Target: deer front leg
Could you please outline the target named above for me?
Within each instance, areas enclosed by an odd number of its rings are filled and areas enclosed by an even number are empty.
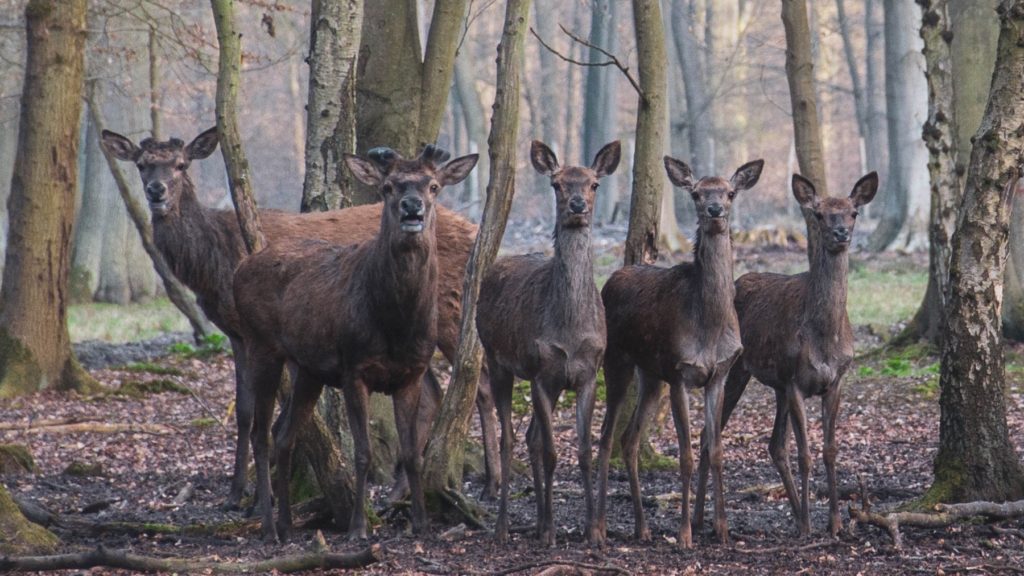
[[[603,544],[603,534],[599,532],[594,521],[594,501],[591,464],[592,452],[591,423],[596,400],[596,371],[583,376],[577,387],[576,412],[576,418],[578,445],[578,459],[583,483],[586,513],[585,526],[585,532],[588,543],[592,546],[599,546]]]
[[[729,371],[724,388],[721,415],[718,428],[721,436],[731,415],[751,379],[751,374],[744,369],[740,363],[735,363]],[[705,426],[702,432],[700,447],[701,451],[698,468],[698,478],[693,525],[695,530],[702,530],[703,524],[707,483],[711,464],[708,445],[709,437],[708,422],[705,418]]]
[[[298,431],[308,423],[324,385],[301,370],[294,382],[292,395],[287,411],[281,418],[281,425],[275,436],[275,456],[276,474],[275,489],[278,499],[278,515],[277,526],[278,535],[283,541],[289,537],[292,527],[292,521],[289,490],[291,477],[291,462]]]
[[[682,516],[678,536],[678,544],[681,548],[688,549],[693,547],[690,517],[690,483],[693,471],[693,461],[690,432],[688,396],[685,387],[682,383],[676,383],[670,386],[670,397],[679,448],[679,460],[681,484],[682,504],[681,510]]]
[[[789,455],[787,447],[789,431],[789,406],[785,391],[776,389],[776,414],[768,450],[773,463],[778,471],[795,519],[799,518],[800,505],[790,467],[789,460]]]
[[[634,514],[634,537],[641,541],[649,541],[651,536],[646,520],[642,504],[642,497],[638,474],[639,445],[643,430],[656,408],[663,382],[641,370],[638,386],[638,397],[636,409],[622,437],[622,454],[629,478],[631,497]]]
[[[551,419],[553,406],[558,394],[558,388],[553,392],[546,387],[546,381],[535,380],[531,386],[531,395],[533,406],[533,417],[528,432],[538,510],[537,525],[538,538],[542,545],[552,547],[555,543],[555,538],[553,522],[553,478],[557,459],[554,449],[553,429]]]
[[[723,456],[721,426],[724,391],[724,384],[725,374],[715,373],[712,377],[705,390],[705,420],[704,433],[707,437],[707,449],[713,476],[715,509],[714,529],[720,543],[725,545],[728,541],[728,531],[725,507],[723,472]],[[698,487],[700,491],[697,496],[703,501],[703,485],[699,482]],[[706,448],[702,439],[702,451]]]
[[[395,390],[392,397],[397,431],[399,436],[401,464],[407,478],[411,495],[413,533],[422,534],[427,529],[427,520],[421,478],[423,455],[418,437],[419,433],[417,418],[420,394],[419,375]]]
[[[790,387],[787,392],[790,409],[790,415],[794,436],[798,451],[798,464],[801,477],[800,510],[796,519],[800,535],[804,537],[810,534],[809,505],[809,480],[811,464],[811,457],[808,444],[805,408],[802,393],[795,387]]]
[[[627,390],[630,378],[633,372],[633,366],[613,361],[611,356],[606,354],[604,365],[606,388],[606,408],[599,441],[598,462],[598,476],[596,529],[600,535],[601,542],[607,542],[607,525],[606,521],[608,480],[608,471],[617,416]]]
[[[836,471],[836,460],[839,448],[836,439],[836,433],[839,415],[841,382],[838,378],[836,383],[830,387],[822,399],[823,438],[823,457],[826,473],[829,495],[829,532],[834,538],[842,528],[842,522],[839,510]]]
[[[355,462],[355,479],[354,502],[349,528],[349,540],[365,539],[367,535],[366,517],[364,508],[366,500],[366,483],[371,460],[368,417],[368,390],[362,381],[351,377],[346,377],[341,381],[351,433],[353,439]]]

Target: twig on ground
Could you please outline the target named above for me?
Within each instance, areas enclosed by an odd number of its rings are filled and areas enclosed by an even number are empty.
[[[916,512],[896,512],[885,514],[872,513],[866,499],[862,510],[855,509],[852,505],[848,508],[851,519],[851,533],[853,529],[853,521],[867,523],[886,529],[893,540],[895,549],[902,549],[902,538],[899,526],[910,526],[930,528],[941,528],[956,523],[959,519],[982,516],[992,519],[1004,519],[1024,516],[1024,500],[1004,503],[982,502],[974,502],[958,504],[941,504],[936,507],[940,511],[936,514]]]
[[[781,546],[765,548],[752,548],[748,549],[735,547],[732,549],[737,552],[745,554],[772,554],[782,552],[799,552],[836,546],[842,543],[838,540],[831,539],[823,541],[816,542],[796,547],[788,546]]]
[[[629,571],[617,565],[608,563],[603,565],[586,563],[568,560],[547,560],[524,564],[503,570],[494,572],[481,573],[490,576],[504,576],[515,573],[538,568],[559,569],[567,569],[571,570],[575,569],[575,572],[548,572],[548,570],[541,571],[541,574],[548,574],[579,573],[582,571],[628,575]]]

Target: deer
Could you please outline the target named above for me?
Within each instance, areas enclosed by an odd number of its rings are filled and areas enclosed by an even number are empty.
[[[407,160],[388,148],[375,148],[366,157],[347,155],[343,159],[358,180],[377,189],[383,201],[379,232],[373,239],[347,246],[319,240],[279,241],[241,261],[234,275],[233,290],[247,356],[246,377],[255,392],[253,447],[256,461],[257,493],[264,539],[287,538],[292,526],[288,484],[297,432],[309,419],[324,386],[339,388],[345,397],[355,455],[355,502],[364,502],[371,455],[369,441],[369,393],[383,393],[392,396],[400,445],[400,461],[409,482],[413,531],[420,533],[428,526],[420,477],[422,457],[416,424],[421,382],[436,347],[438,276],[435,200],[442,188],[463,181],[477,163],[477,154],[464,156],[446,163],[451,154],[429,144],[416,159]],[[269,436],[275,398],[286,361],[297,368],[293,389],[275,436],[274,456],[278,520],[274,523],[271,501]],[[366,538],[367,531],[364,507],[355,505],[349,525],[351,538]]]
[[[616,419],[635,370],[639,372],[637,405],[621,438],[622,455],[627,469],[634,515],[634,535],[641,542],[651,539],[643,510],[638,475],[638,450],[642,431],[652,416],[665,382],[669,384],[670,401],[679,447],[679,463],[682,488],[682,518],[677,541],[681,547],[692,548],[689,508],[689,488],[693,470],[690,437],[688,388],[704,388],[705,411],[715,486],[715,520],[722,543],[727,541],[722,476],[722,453],[719,420],[726,375],[742,351],[739,324],[733,304],[733,259],[729,220],[735,195],[754,186],[760,177],[764,160],[756,160],[740,166],[729,180],[714,175],[696,180],[686,162],[667,156],[663,160],[670,181],[691,195],[698,218],[693,262],[684,262],[669,268],[650,265],[629,265],[613,273],[601,292],[607,316],[608,344],[603,358],[607,390],[607,407],[601,429],[598,471],[599,479],[597,524],[603,541],[606,537],[607,479]]]
[[[838,505],[835,464],[838,452],[836,436],[842,380],[853,359],[853,335],[846,308],[849,249],[859,208],[871,202],[878,189],[878,173],[871,172],[858,180],[848,198],[819,197],[812,181],[795,173],[792,178],[792,192],[802,209],[814,215],[808,226],[808,236],[818,249],[810,251],[809,270],[800,274],[748,273],[737,279],[735,301],[744,351],[727,378],[722,409],[721,429],[726,424],[752,376],[775,391],[776,411],[768,452],[780,475],[801,537],[810,534],[808,483],[811,465],[807,436],[806,399],[820,395],[822,404],[823,452],[830,501],[828,527],[833,538],[842,527]],[[702,439],[695,521],[702,524],[705,483],[707,479],[707,445]],[[796,439],[801,485],[798,496],[790,468],[787,446],[790,426]],[[705,435],[715,433],[705,428]]]
[[[606,144],[596,155],[590,167],[560,166],[555,153],[545,144],[536,140],[531,143],[530,158],[535,171],[550,178],[556,201],[553,258],[535,254],[500,258],[485,275],[480,288],[476,323],[489,370],[501,431],[501,488],[495,538],[502,543],[508,542],[508,503],[513,433],[511,419],[513,382],[516,377],[530,381],[533,412],[527,435],[537,506],[536,532],[541,544],[553,547],[555,540],[552,510],[554,472],[556,464],[551,412],[564,389],[576,390],[576,427],[579,463],[586,501],[586,530],[588,541],[597,542],[593,521],[593,497],[591,479],[591,422],[596,400],[596,379],[605,345],[605,312],[595,283],[591,242],[591,218],[599,180],[613,173],[619,164],[621,147],[618,141]]]
[[[253,413],[253,391],[244,378],[246,360],[232,288],[233,272],[247,254],[233,210],[213,210],[200,203],[188,171],[192,162],[210,157],[219,143],[215,126],[201,133],[188,144],[177,138],[164,141],[147,138],[136,145],[131,139],[104,129],[100,142],[105,151],[117,159],[137,165],[151,214],[155,244],[178,278],[196,294],[198,304],[210,320],[229,338],[235,362],[236,410],[236,439],[231,486],[223,507],[238,509],[246,489]],[[477,231],[476,226],[440,205],[436,206],[439,268],[439,326],[438,347],[450,362],[454,362],[459,336],[463,277]],[[263,230],[270,243],[283,238],[318,238],[344,245],[372,238],[378,232],[382,207],[380,203],[324,212],[296,214],[273,210],[260,210]],[[496,497],[498,478],[496,416],[486,371],[481,375],[476,403],[480,419],[485,457],[484,497]],[[431,423],[441,397],[440,384],[429,370],[420,404],[423,423]],[[420,435],[422,443],[428,438],[424,429]]]

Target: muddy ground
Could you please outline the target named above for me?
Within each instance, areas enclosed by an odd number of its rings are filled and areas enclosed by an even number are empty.
[[[610,485],[609,547],[603,550],[589,550],[582,537],[583,503],[570,406],[559,409],[556,428],[559,444],[555,511],[558,543],[554,549],[540,548],[527,529],[534,519],[532,483],[527,473],[513,477],[512,526],[520,527],[508,545],[497,545],[488,530],[469,530],[446,537],[451,525],[436,520],[427,535],[411,536],[401,515],[387,515],[370,540],[384,545],[384,560],[363,570],[367,574],[440,574],[539,573],[555,562],[609,566],[631,574],[935,574],[972,573],[1014,574],[1024,572],[1024,522],[968,523],[941,529],[904,528],[904,550],[896,551],[885,531],[865,525],[834,540],[825,537],[827,506],[820,455],[819,403],[809,402],[814,455],[811,539],[798,540],[778,476],[765,451],[773,417],[773,394],[752,382],[725,432],[726,490],[731,542],[722,546],[707,534],[697,535],[693,550],[679,550],[675,544],[680,509],[678,475],[674,469],[642,473],[645,503],[654,538],[651,543],[634,542],[626,476],[613,469]],[[97,545],[155,556],[176,556],[225,561],[248,561],[306,550],[315,535],[315,528],[300,528],[289,543],[269,545],[260,540],[257,526],[241,514],[219,508],[227,493],[233,446],[233,422],[228,412],[233,396],[233,365],[228,354],[202,358],[165,353],[141,371],[123,369],[136,360],[133,353],[91,363],[93,376],[113,391],[126,382],[166,380],[188,388],[169,392],[90,398],[46,393],[0,402],[0,442],[28,445],[35,459],[37,472],[0,477],[13,494],[44,506],[66,518],[86,519],[109,526],[115,522],[221,526],[217,534],[58,530],[62,552],[89,550]],[[882,355],[857,360],[846,382],[840,430],[839,478],[844,522],[847,506],[857,501],[862,481],[876,510],[889,510],[913,500],[928,487],[939,434],[934,357],[913,358],[898,366]],[[1009,370],[1011,438],[1024,455],[1024,378],[1019,370]],[[141,425],[118,432],[45,427],[45,421]],[[654,446],[668,458],[679,454],[670,424],[653,435]],[[366,545],[348,542],[345,535],[326,529],[322,532],[332,551],[355,551]],[[526,462],[524,439],[527,416],[517,416],[516,459]],[[878,345],[878,336],[859,329],[858,350],[863,353]],[[180,337],[136,347],[140,354],[159,354]],[[701,424],[701,392],[690,393],[695,433]],[[68,465],[75,461],[100,467],[82,476],[66,472]],[[386,486],[376,486],[372,495],[378,510],[386,507]],[[469,477],[464,492],[479,495],[480,478]],[[604,415],[600,402],[594,421],[596,435]],[[1019,359],[1024,349],[1009,345],[1007,354]],[[121,573],[107,569],[94,569],[83,574]],[[481,502],[488,511],[496,513],[496,502]],[[894,257],[871,265],[892,266]],[[493,517],[484,519],[488,529],[493,527]],[[781,256],[799,260],[799,252]]]

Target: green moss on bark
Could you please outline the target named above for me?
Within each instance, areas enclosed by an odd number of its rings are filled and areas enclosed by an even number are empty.
[[[22,445],[14,444],[4,444],[0,446],[0,473],[5,475],[9,474],[30,473],[37,470],[34,460],[28,448]]]
[[[25,555],[50,554],[55,551],[59,541],[56,536],[41,526],[32,523],[25,519],[5,488],[0,485],[0,554],[9,555]]]
[[[0,329],[0,398],[9,398],[29,394],[39,389],[42,377],[42,372],[30,351],[18,340],[10,336],[6,330]]]

